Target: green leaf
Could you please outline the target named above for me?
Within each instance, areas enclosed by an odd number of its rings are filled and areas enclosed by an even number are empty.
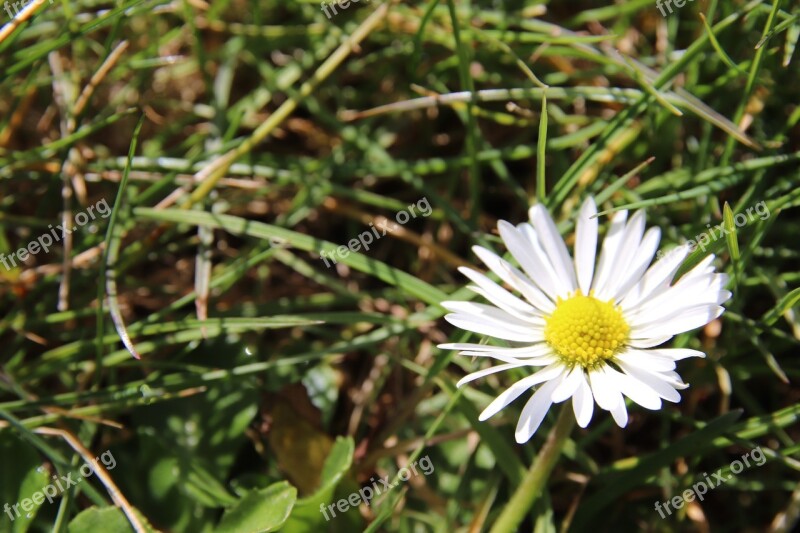
[[[134,531],[129,519],[121,509],[114,506],[110,506],[101,508],[94,506],[81,512],[71,521],[67,527],[69,533],[128,533]],[[157,532],[142,514],[139,510],[134,508],[133,510],[139,520],[144,531],[148,533],[153,532]]]
[[[322,473],[320,490],[324,490],[330,488],[339,482],[346,472],[351,468],[354,451],[354,442],[352,437],[339,437],[325,462]]]
[[[280,482],[271,485],[267,488],[251,492],[240,500],[235,506],[224,514],[217,528],[215,533],[251,533],[276,531],[283,526],[296,502],[297,490],[287,482]]]
[[[6,513],[0,520],[0,532],[4,533],[8,532],[23,533],[27,531],[41,505],[34,505],[31,511],[25,512],[20,505],[17,510],[21,516],[17,517],[13,506],[32,497],[35,492],[40,492],[49,482],[49,477],[46,469],[42,467],[42,461],[33,447],[27,445],[14,435],[6,431],[0,437],[0,457],[4,458],[3,466],[0,470],[0,500],[10,506],[14,521],[10,520]],[[14,458],[6,462],[5,458]]]
[[[723,208],[723,221],[726,233],[726,240],[733,266],[735,284],[738,287],[739,280],[741,276],[741,270],[740,255],[736,231],[736,226],[734,222],[734,216],[729,204],[726,201]]]
[[[716,37],[705,16],[701,12],[699,15],[711,43],[721,60],[728,66],[740,74],[747,75],[730,57],[723,49]]]
[[[286,523],[285,530],[295,532],[315,532],[324,529],[326,521],[325,517],[320,511],[321,505],[327,505],[334,501],[334,494],[337,486],[351,467],[354,450],[354,443],[351,437],[338,437],[326,460],[322,470],[320,486],[313,494],[298,501],[289,519]],[[352,517],[357,517],[358,513],[353,513]]]
[[[134,531],[128,520],[122,511],[116,507],[106,507],[104,508],[92,507],[81,512],[68,524],[68,533],[129,533]]]
[[[775,307],[768,311],[762,318],[762,322],[768,325],[774,324],[783,313],[794,306],[800,299],[800,286],[787,294],[777,303]]]
[[[547,100],[544,94],[542,98],[541,114],[539,128],[539,136],[537,146],[537,161],[536,188],[537,202],[543,203],[546,196],[546,177],[545,172],[547,133],[548,122],[547,107]]]

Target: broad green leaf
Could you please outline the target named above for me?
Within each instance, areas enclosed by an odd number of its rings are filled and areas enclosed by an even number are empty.
[[[27,513],[22,507],[22,502],[31,498],[51,482],[47,469],[43,466],[41,457],[37,454],[34,448],[22,441],[10,432],[6,431],[0,435],[0,455],[3,459],[3,465],[0,469],[0,504],[8,504],[10,509],[0,516],[0,532],[5,533],[9,532],[22,533],[27,531],[36,514],[42,505],[50,505],[46,499],[40,504],[35,504]]]
[[[298,501],[290,517],[285,526],[285,530],[299,533],[306,532],[311,533],[325,529],[326,518],[320,510],[322,506],[327,506],[333,502],[336,487],[350,469],[354,452],[354,443],[351,437],[338,437],[325,463],[321,475],[321,482],[319,488],[311,495]],[[361,516],[353,509],[347,516],[352,519]],[[335,519],[342,520],[345,518],[340,515]]]
[[[68,529],[69,533],[129,533],[135,531],[122,511],[116,507],[107,507],[103,508],[91,507],[79,513],[69,524]]]
[[[279,530],[286,521],[296,501],[297,490],[287,482],[278,482],[264,489],[254,491],[245,496],[233,507],[224,514],[216,529],[216,533],[263,533]]]
[[[112,506],[101,508],[94,506],[80,512],[67,526],[69,533],[129,533],[134,532],[134,529],[125,513],[120,508]],[[145,532],[156,532],[157,530],[153,528],[137,509],[133,510]]]

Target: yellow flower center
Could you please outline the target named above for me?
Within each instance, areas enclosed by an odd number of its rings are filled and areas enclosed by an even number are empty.
[[[589,369],[599,366],[604,361],[610,359],[621,350],[628,336],[630,329],[618,307],[613,306],[613,299],[606,302],[597,299],[591,295],[585,296],[579,291],[565,300],[559,298],[555,310],[546,320],[544,332],[545,340],[570,369],[576,365]]]

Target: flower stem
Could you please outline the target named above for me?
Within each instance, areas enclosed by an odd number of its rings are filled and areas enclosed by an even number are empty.
[[[562,408],[556,424],[551,431],[544,446],[539,453],[519,486],[509,502],[503,510],[491,529],[491,533],[507,533],[516,531],[526,514],[540,496],[553,469],[560,455],[567,438],[571,432],[575,422],[575,418],[569,405],[565,404]]]

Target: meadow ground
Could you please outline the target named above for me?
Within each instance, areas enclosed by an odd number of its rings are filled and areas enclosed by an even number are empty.
[[[800,3],[784,0],[471,1],[223,0],[25,0],[5,3],[0,11],[0,507],[0,532],[223,531],[428,531],[792,531],[800,517],[800,359],[800,252],[800,51]],[[562,304],[528,331],[517,323],[530,307],[500,298],[507,311],[487,311],[459,267],[467,266],[509,282],[507,266],[487,270],[472,247],[484,246],[516,264],[499,220],[523,224],[534,204],[545,265],[561,277],[557,239],[546,240],[546,210],[572,253],[576,237],[578,211],[590,196],[597,202],[598,244],[611,233],[614,211],[642,209],[661,236],[655,256],[675,263],[675,282],[700,264],[716,269],[726,312],[697,322],[692,311],[659,317],[650,331],[686,325],[661,348],[698,350],[706,356],[669,361],[665,353],[640,375],[667,379],[673,365],[689,387],[676,394],[651,381],[622,405],[591,382],[598,404],[588,425],[580,402],[549,405],[555,381],[525,388],[521,397],[484,422],[478,415],[516,381],[546,370],[520,363],[457,387],[463,377],[501,362],[438,347],[446,343],[518,344],[536,331],[545,331],[544,347],[566,362],[565,314],[585,310],[594,296]],[[447,306],[484,313],[474,334],[447,323]],[[530,439],[514,427],[536,411],[545,417]],[[605,275],[618,277],[639,264],[620,247],[621,262]],[[480,334],[503,326],[514,330],[507,343]],[[612,371],[627,370],[624,354],[611,350]],[[524,406],[535,390],[548,393],[546,405]],[[632,343],[624,312],[614,331]],[[703,291],[683,290],[682,300],[703,299]],[[674,250],[687,241],[693,250],[684,257]]]

